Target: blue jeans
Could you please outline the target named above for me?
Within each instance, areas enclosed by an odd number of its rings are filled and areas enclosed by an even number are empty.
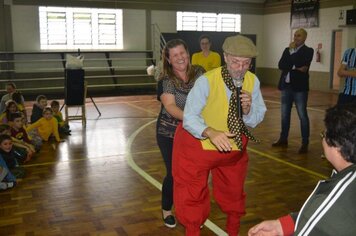
[[[296,92],[289,88],[287,88],[281,91],[281,117],[282,115],[281,123],[282,131],[281,129],[280,140],[287,140],[288,138],[290,126],[291,112],[293,102],[295,103],[300,122],[302,139],[302,144],[309,144],[309,133],[310,135],[309,120],[307,112],[308,91]]]

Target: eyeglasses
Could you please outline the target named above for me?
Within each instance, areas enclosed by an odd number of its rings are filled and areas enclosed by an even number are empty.
[[[323,139],[326,137],[326,131],[325,130],[320,133],[320,138]]]
[[[232,58],[232,56],[228,55],[228,59],[229,63],[233,65],[233,64],[237,65],[241,68],[247,69],[245,68],[250,68],[251,64],[251,60],[242,61]]]
[[[230,64],[238,65],[240,68],[246,68],[244,69],[249,68],[250,68],[250,63],[251,63],[250,61],[244,62],[234,60],[230,60]]]

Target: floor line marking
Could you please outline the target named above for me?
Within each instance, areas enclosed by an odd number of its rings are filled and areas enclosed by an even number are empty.
[[[121,154],[106,156],[102,156],[87,158],[69,159],[67,160],[53,161],[41,163],[27,164],[23,164],[22,166],[26,168],[30,167],[43,166],[58,164],[65,163],[69,163],[83,161],[87,160],[88,161],[98,159],[108,158],[117,159],[118,156],[124,156],[127,154],[125,153]],[[153,149],[155,150],[146,151],[134,152],[130,153],[135,155],[138,154],[159,153],[159,149]]]
[[[118,155],[113,155],[109,156],[103,156],[87,158],[72,159],[64,160],[59,160],[48,162],[40,163],[28,164],[24,164],[20,166],[27,168],[29,167],[44,166],[56,164],[68,163],[84,161],[84,160],[88,160],[88,161],[96,159],[111,158],[117,158]],[[121,155],[126,155],[124,154],[118,154]]]
[[[157,112],[153,112],[149,110],[136,105],[132,104],[129,102],[127,102],[127,105],[131,106],[140,110],[143,110],[144,111],[155,115],[158,116],[158,113]]]
[[[265,153],[252,148],[247,148],[249,152],[250,151],[253,152],[259,155],[267,158],[284,164],[289,166],[290,167],[297,169],[312,175],[323,178],[328,178],[328,177],[317,172],[315,172],[311,170],[297,165],[287,161],[285,161],[279,158]],[[155,153],[160,152],[159,149],[155,149],[153,150],[147,151],[143,151],[132,153],[133,154],[142,154]]]
[[[282,163],[291,167],[302,171],[318,177],[325,178],[323,179],[327,178],[327,176],[302,167],[289,162],[283,160],[273,156],[257,150],[256,149],[248,148],[247,149],[258,154],[262,156],[278,162]],[[142,110],[144,110],[148,112],[150,112],[150,111],[144,108],[133,105],[133,107],[136,107]],[[267,102],[280,104],[280,102],[269,100],[264,100]],[[325,110],[310,108],[306,108],[308,109],[318,111],[323,111]]]
[[[283,160],[275,157],[266,153],[262,152],[252,148],[247,148],[248,151],[252,152],[264,157],[284,164],[299,170],[307,173],[311,175],[317,176],[317,177],[325,179],[328,178],[328,177],[324,175],[313,171],[302,167],[289,162]]]
[[[157,121],[155,119],[143,125],[134,132],[131,135],[128,139],[126,149],[126,159],[129,166],[140,175],[159,190],[162,191],[162,185],[155,179],[148,174],[135,163],[132,157],[131,152],[131,147],[133,142],[138,134],[148,126]],[[227,233],[208,219],[207,219],[204,225],[212,231],[217,235],[222,236],[227,236]]]
[[[327,176],[321,174],[305,168],[299,166],[283,160],[273,156],[257,150],[252,148],[246,148],[250,151],[267,158],[284,164],[312,175],[323,178],[327,178]],[[44,166],[56,164],[60,164],[62,163],[69,162],[69,163],[82,161],[89,160],[89,161],[95,159],[102,159],[103,157],[108,158],[117,158],[117,155],[114,155],[110,156],[104,156],[88,158],[84,158],[67,160],[63,160],[59,162],[57,161],[41,163],[31,164],[27,164],[21,165],[26,168],[30,167],[43,166]],[[130,152],[131,155],[143,154],[154,153],[160,153],[159,149],[152,149],[154,150],[135,152]],[[126,153],[122,154],[118,154],[124,156],[128,154]]]

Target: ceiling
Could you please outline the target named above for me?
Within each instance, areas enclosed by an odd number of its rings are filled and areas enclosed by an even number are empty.
[[[214,0],[212,1],[219,2],[229,2],[244,3],[264,3],[267,1],[265,0]],[[211,0],[207,0],[209,1]]]
[[[216,2],[233,3],[257,3],[262,4],[266,2],[266,0],[197,0],[196,2],[202,1],[207,2]],[[191,0],[166,0],[166,2],[170,2],[171,3],[176,2],[174,3],[185,2],[195,2]]]

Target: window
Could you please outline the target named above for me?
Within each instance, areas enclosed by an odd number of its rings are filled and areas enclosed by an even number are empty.
[[[73,8],[55,7],[39,7],[40,35],[41,49],[123,49],[122,19],[122,10],[112,9]]]
[[[219,31],[232,32],[241,32],[241,16],[238,14],[221,14],[209,13],[187,12],[177,12],[177,31],[214,31],[221,32]]]

